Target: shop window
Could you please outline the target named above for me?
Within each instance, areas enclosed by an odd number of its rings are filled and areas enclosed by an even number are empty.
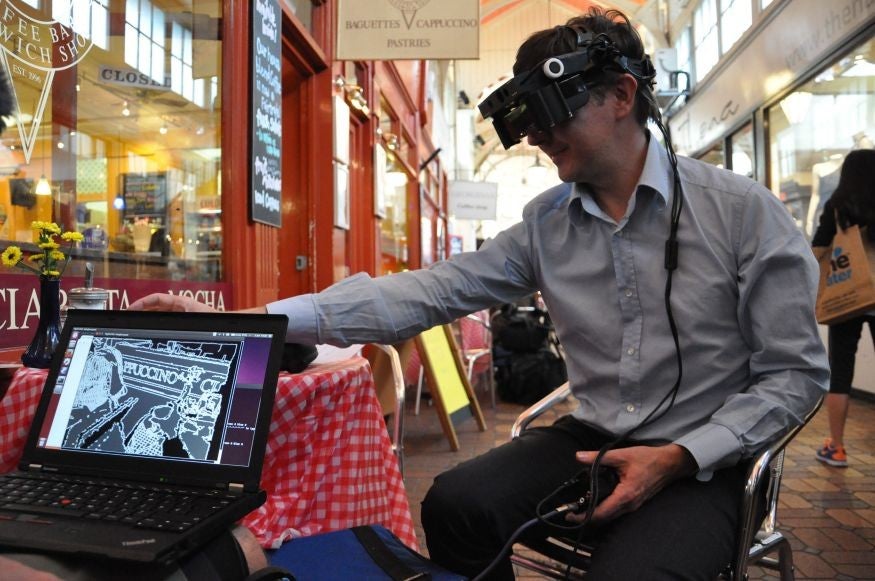
[[[721,53],[727,53],[737,41],[751,25],[752,21],[752,4],[750,0],[721,0],[721,7],[722,11],[720,20],[721,34]]]
[[[677,57],[677,69],[688,73],[692,73],[692,54],[690,42],[691,27],[687,26],[681,31],[676,40],[674,46]]]
[[[147,0],[130,0],[112,5],[125,25],[125,35],[105,35],[108,0],[55,0],[51,5],[54,12],[33,16],[40,23],[62,8],[67,12],[62,23],[71,23],[73,33],[90,40],[87,50],[80,50],[73,74],[66,68],[40,78],[13,77],[17,112],[0,138],[0,252],[10,243],[32,250],[31,221],[54,221],[67,231],[78,230],[86,240],[73,252],[67,275],[82,275],[85,261],[93,262],[98,277],[126,279],[166,279],[190,281],[222,281],[221,102],[221,0],[206,0],[192,4],[160,3],[161,10]],[[177,74],[165,84],[164,62]]]
[[[733,172],[752,178],[754,177],[754,162],[755,156],[754,149],[753,128],[751,124],[747,124],[730,137],[730,154],[728,158]]]
[[[313,5],[312,0],[284,0],[284,2],[291,10],[294,15],[303,25],[307,29],[312,33],[312,17]]]
[[[91,0],[84,2],[73,0],[53,0],[52,5],[52,18],[59,22],[66,23],[74,30],[86,37],[91,39],[95,46],[105,49],[109,47],[108,12],[109,0]]]
[[[695,73],[697,82],[701,80],[716,64],[719,58],[717,4],[717,0],[703,0],[696,8],[694,15],[694,28],[693,26],[695,53]]]
[[[153,6],[150,0],[127,0],[125,15],[125,62],[141,72],[150,76],[153,80],[164,85],[165,43],[165,15],[163,11]]]
[[[840,167],[845,155],[853,149],[873,148],[872,137],[875,133],[875,98],[871,91],[875,76],[875,42],[869,40],[854,49],[817,74],[812,80],[800,86],[767,109],[770,165],[769,187],[785,204],[799,227],[810,237],[815,232],[824,205],[837,185]]]
[[[375,213],[380,225],[380,245],[381,261],[379,274],[386,274],[408,270],[409,264],[407,196],[409,177],[401,161],[401,149],[403,140],[399,138],[400,123],[393,113],[387,101],[381,97],[380,104],[378,137],[375,156],[375,191]]]
[[[724,168],[725,164],[724,145],[721,143],[714,147],[699,157],[700,160],[720,168]]]

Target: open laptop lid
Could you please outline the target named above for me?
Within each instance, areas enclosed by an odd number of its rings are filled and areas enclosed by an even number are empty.
[[[287,324],[286,316],[253,314],[71,310],[54,356],[21,461],[21,468],[142,481],[251,490],[258,490]]]

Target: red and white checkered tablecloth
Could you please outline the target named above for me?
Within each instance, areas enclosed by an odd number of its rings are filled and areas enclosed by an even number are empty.
[[[407,499],[396,458],[393,454],[367,360],[357,356],[350,359],[311,366],[303,373],[280,375],[267,445],[261,483],[268,494],[267,502],[242,520],[265,548],[277,548],[287,539],[366,524],[379,523],[390,529],[407,545],[416,550],[417,542]],[[0,472],[10,471],[17,465],[46,375],[45,370],[23,368],[16,372],[6,395],[0,402]]]

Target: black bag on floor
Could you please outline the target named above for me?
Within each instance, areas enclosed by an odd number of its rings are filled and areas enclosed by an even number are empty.
[[[528,405],[532,404],[548,394],[567,380],[567,373],[564,360],[559,357],[551,348],[543,348],[531,353],[515,353],[511,355],[509,365],[498,367],[496,375],[496,385],[498,393],[503,401]]]
[[[500,312],[495,315],[492,321],[493,342],[505,350],[517,353],[530,353],[538,350],[547,344],[549,328],[543,321],[540,312],[523,311],[503,308]]]

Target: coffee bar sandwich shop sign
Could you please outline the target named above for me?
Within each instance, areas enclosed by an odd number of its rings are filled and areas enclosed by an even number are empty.
[[[479,0],[339,0],[337,6],[338,18],[336,56],[337,60],[475,59],[479,58]]]

